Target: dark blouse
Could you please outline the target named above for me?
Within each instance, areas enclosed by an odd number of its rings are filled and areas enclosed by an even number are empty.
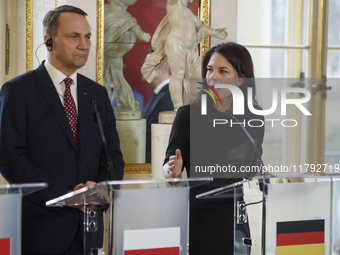
[[[179,108],[173,124],[166,153],[166,157],[164,163],[168,162],[170,156],[175,154],[177,148],[181,150],[183,161],[183,169],[186,168],[188,176],[197,177],[202,177],[199,173],[195,173],[195,167],[205,165],[234,166],[239,170],[241,166],[245,167],[247,166],[256,165],[257,156],[261,158],[262,152],[262,145],[264,133],[264,120],[263,116],[257,116],[250,113],[241,116],[236,115],[237,120],[244,126],[256,143],[257,149],[255,155],[255,147],[245,132],[239,124],[235,124],[237,121],[222,113],[213,108],[209,109],[206,115],[201,115],[201,110],[198,105],[192,104]],[[218,176],[214,175],[211,177],[228,178],[242,178],[252,176],[233,173],[228,172]],[[227,124],[217,124],[213,128],[213,123],[214,119],[221,123],[228,120]]]
[[[191,104],[179,108],[173,124],[166,153],[166,157],[164,163],[168,162],[170,156],[175,154],[175,149],[180,149],[182,154],[183,162],[183,169],[187,169],[187,173],[188,177],[204,177],[199,174],[195,173],[195,166],[210,165],[230,165],[234,166],[239,170],[241,166],[247,166],[256,165],[257,157],[255,153],[255,147],[243,129],[237,124],[230,125],[231,119],[225,114],[214,109],[208,109],[207,114],[202,116],[200,107],[196,104]],[[239,173],[225,173],[218,176],[214,175],[206,174],[204,176],[214,177],[214,181],[208,184],[196,187],[190,189],[189,251],[190,255],[201,254],[233,254],[234,246],[234,203],[233,194],[230,194],[230,198],[202,200],[197,200],[196,195],[240,180],[255,174],[242,175]],[[261,126],[264,120],[263,116],[257,116],[250,113],[240,116],[235,116],[239,122],[245,123],[246,129],[254,140],[256,144],[258,157],[262,156],[262,145],[264,133],[264,126],[260,127],[250,127],[247,122],[254,119],[262,121],[251,121],[250,124],[254,126]],[[213,126],[213,119],[228,120],[227,124]],[[248,225],[245,225],[244,232],[249,235]],[[243,254],[249,253],[246,247]],[[233,119],[233,123],[237,122]]]

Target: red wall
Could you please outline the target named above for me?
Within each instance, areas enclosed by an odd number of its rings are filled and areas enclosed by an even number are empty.
[[[144,97],[144,105],[146,103],[152,94],[153,90],[152,86],[147,82],[142,80],[142,75],[140,70],[148,53],[148,51],[151,47],[151,41],[146,43],[137,39],[136,43],[130,51],[126,53],[125,58],[125,65],[124,74],[125,78],[132,88],[136,90],[141,93]],[[134,5],[129,7],[127,11],[135,18],[137,19],[137,22],[143,31],[148,33],[152,36],[156,28],[166,14],[166,6],[167,0],[138,0]],[[188,8],[192,10],[195,15],[198,15],[199,0],[194,0],[193,3],[188,3]]]

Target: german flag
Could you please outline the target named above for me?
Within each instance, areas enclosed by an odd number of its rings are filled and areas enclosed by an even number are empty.
[[[281,222],[277,222],[277,255],[299,255],[303,254],[314,255],[324,255],[324,220],[308,220],[304,221],[297,221]]]

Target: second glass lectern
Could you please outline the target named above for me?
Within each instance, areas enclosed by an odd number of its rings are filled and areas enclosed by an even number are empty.
[[[207,178],[202,178],[200,179],[143,180],[137,181],[111,181],[99,183],[94,186],[78,190],[47,202],[46,206],[65,206],[84,205],[84,254],[134,255],[143,254],[178,254],[187,255],[188,233],[188,212],[189,188],[206,183],[213,179]]]
[[[321,255],[340,254],[340,175],[332,173],[319,175],[307,174],[279,174],[245,180],[197,195],[196,199],[209,199],[234,197],[234,232],[234,254],[239,255],[243,254],[256,255],[316,254]],[[247,253],[242,252],[244,247],[249,248]],[[250,231],[244,232],[245,225]]]

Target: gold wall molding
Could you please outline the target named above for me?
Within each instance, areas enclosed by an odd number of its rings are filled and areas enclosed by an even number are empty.
[[[31,71],[33,68],[33,0],[26,0],[26,71]]]
[[[147,163],[143,164],[126,164],[124,170],[124,174],[151,174],[152,172],[152,170],[151,163]]]
[[[33,1],[35,0],[26,0],[26,71],[31,71],[33,68]],[[58,0],[55,0],[55,8],[58,7]]]
[[[97,39],[96,46],[96,80],[99,84],[103,85],[103,71],[104,47],[104,1],[102,0],[97,0],[97,36],[96,41]]]
[[[5,61],[5,74],[8,75],[9,71],[9,63],[10,55],[9,57],[10,51],[10,36],[9,27],[7,23],[6,26],[6,43],[5,48],[6,46]]]
[[[301,50],[305,49],[307,50],[311,48],[311,46],[307,45],[249,45],[243,44],[244,47],[249,48],[263,48],[268,49],[266,48],[277,49],[292,49]]]
[[[202,21],[208,26],[210,26],[210,12],[211,0],[200,0],[200,4],[199,8],[200,8],[199,12],[199,16]],[[208,51],[210,47],[210,37],[206,36],[200,43],[200,53],[201,59],[207,50]]]

